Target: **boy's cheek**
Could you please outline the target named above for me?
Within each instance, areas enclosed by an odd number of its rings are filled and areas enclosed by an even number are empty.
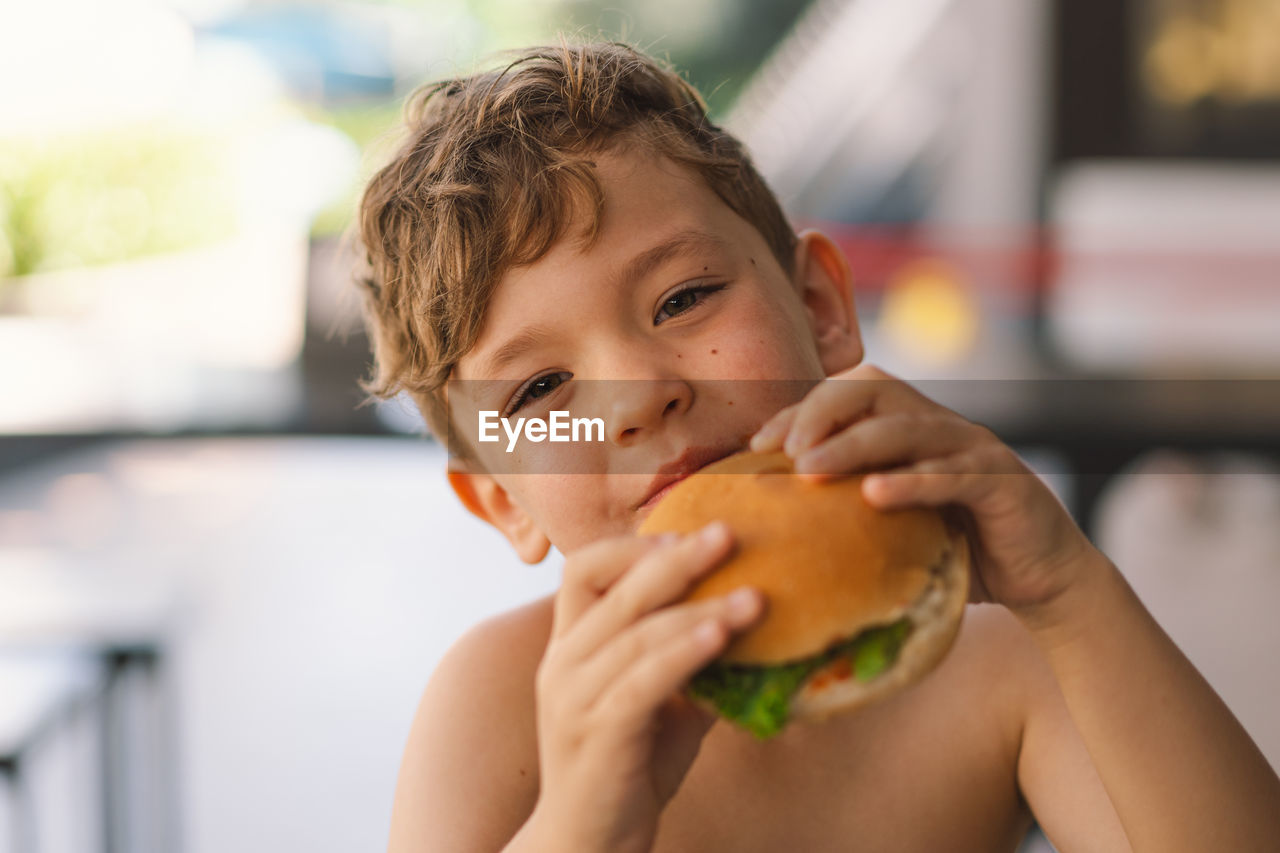
[[[739,348],[724,353],[723,374],[732,380],[729,384],[730,397],[739,397],[749,405],[760,423],[781,409],[800,401],[823,376],[821,369],[815,358],[810,359],[794,339],[758,338]]]
[[[621,487],[616,476],[589,482],[579,475],[561,478],[551,477],[527,494],[523,500],[535,522],[558,550],[565,554],[604,537],[633,534],[640,520],[616,493]]]
[[[821,379],[824,375],[815,344],[812,340],[807,325],[795,326],[779,307],[761,306],[760,310],[753,312],[741,320],[741,328],[753,330],[754,334],[734,346],[721,348],[719,353],[726,359],[722,367],[730,377],[745,380],[795,381]]]
[[[791,341],[765,337],[754,337],[745,341],[728,340],[706,347],[699,355],[697,375],[706,378],[753,384],[783,384],[811,378],[816,368]]]
[[[562,482],[566,477],[570,483],[585,484],[584,477],[603,477],[608,468],[603,455],[609,440],[607,434],[602,442],[595,437],[590,441],[552,441],[545,439],[535,442],[524,436],[516,440],[514,447],[510,453],[506,452],[508,437],[503,437],[502,452],[493,453],[498,458],[494,463],[500,471],[511,474],[530,475],[555,481],[557,490],[565,488]],[[604,425],[607,432],[607,420]]]

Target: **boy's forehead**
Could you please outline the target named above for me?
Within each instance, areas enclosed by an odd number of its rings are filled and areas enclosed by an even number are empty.
[[[578,204],[562,237],[539,262],[528,267],[547,266],[596,261],[620,263],[649,248],[678,231],[704,231],[727,242],[731,235],[714,233],[724,230],[736,216],[712,190],[703,178],[691,169],[659,154],[628,146],[609,150],[592,157],[593,168],[604,195],[604,203],[595,222],[596,212]]]
[[[538,261],[506,271],[491,296],[476,345],[458,362],[457,378],[493,378],[522,351],[544,342],[533,318],[549,310],[577,314],[584,307],[580,299],[589,292],[604,288],[621,291],[667,261],[684,256],[745,252],[768,254],[768,248],[758,231],[729,208],[695,172],[659,155],[624,149],[594,155],[594,169],[605,197],[594,240],[583,237],[590,230],[586,212],[576,213],[561,237]]]

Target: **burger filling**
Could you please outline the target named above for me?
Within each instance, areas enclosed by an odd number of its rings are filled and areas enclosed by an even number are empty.
[[[870,681],[888,669],[894,662],[912,628],[910,619],[906,616],[893,623],[867,629],[820,654],[802,660],[769,666],[762,666],[714,662],[695,675],[688,688],[692,696],[711,702],[721,715],[744,727],[761,739],[775,736],[786,723],[792,698],[810,677],[821,670],[852,676],[861,681]],[[835,665],[842,660],[846,666]]]

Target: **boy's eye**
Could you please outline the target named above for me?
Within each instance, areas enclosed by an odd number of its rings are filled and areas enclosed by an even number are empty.
[[[528,386],[527,396],[536,399],[543,396],[561,384],[563,374],[557,373],[538,378]]]
[[[540,398],[552,392],[571,375],[562,371],[541,375],[530,380],[517,391],[503,417],[507,417],[520,409],[530,400]]]
[[[685,312],[702,302],[709,295],[723,289],[724,285],[712,285],[692,286],[673,294],[664,300],[655,319],[655,325],[660,323],[665,319]]]

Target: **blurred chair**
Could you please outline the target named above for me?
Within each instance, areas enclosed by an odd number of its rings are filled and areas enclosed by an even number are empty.
[[[9,781],[14,851],[37,853],[46,848],[35,840],[37,826],[68,821],[101,826],[93,847],[109,853],[176,849],[176,837],[162,815],[146,814],[137,801],[140,792],[160,790],[177,778],[171,753],[151,742],[167,733],[171,721],[159,675],[168,602],[165,590],[142,588],[99,573],[98,561],[47,548],[0,548],[0,706],[0,763]],[[89,814],[77,813],[72,802],[38,802],[27,782],[33,750],[57,739],[59,724],[77,704],[85,709],[95,745],[81,761],[98,803],[88,806]],[[0,503],[11,497],[12,483],[0,491]]]
[[[28,766],[35,753],[59,733],[94,694],[99,678],[99,670],[92,659],[75,650],[24,650],[0,649],[0,776],[5,788],[8,849],[14,853],[33,853],[41,848],[39,826]],[[81,769],[91,775],[95,764],[90,757]]]

